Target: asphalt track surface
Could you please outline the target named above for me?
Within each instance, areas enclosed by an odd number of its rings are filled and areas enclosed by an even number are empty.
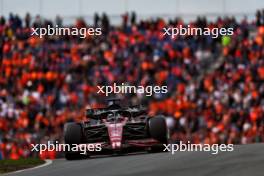
[[[83,160],[67,161],[63,159],[54,160],[52,164],[41,168],[12,174],[10,175],[23,176],[264,176],[264,144],[253,144],[249,145],[236,146],[233,152],[221,152],[216,155],[206,152],[178,152],[173,155],[169,153],[141,154],[136,154],[125,156],[116,156],[100,157]]]

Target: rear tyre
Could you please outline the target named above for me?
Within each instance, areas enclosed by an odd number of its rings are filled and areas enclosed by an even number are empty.
[[[72,148],[73,145],[71,144],[81,144],[82,134],[82,130],[80,125],[76,123],[72,122],[68,123],[66,123],[64,127],[64,138],[65,144],[70,144],[71,148]],[[80,159],[84,158],[84,156],[80,154],[80,152],[65,151],[65,158],[68,160],[73,160]]]

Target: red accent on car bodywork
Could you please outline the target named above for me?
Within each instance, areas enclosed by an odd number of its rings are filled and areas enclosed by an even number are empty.
[[[127,141],[128,144],[134,146],[142,147],[146,147],[151,146],[155,144],[159,144],[159,142],[157,140],[153,139],[146,139],[144,140],[131,140]]]
[[[106,124],[108,131],[110,142],[110,143],[112,147],[112,149],[120,149],[122,146],[123,127],[125,125],[126,121],[125,119],[124,121],[123,121],[119,123],[108,123],[110,122],[106,123]]]

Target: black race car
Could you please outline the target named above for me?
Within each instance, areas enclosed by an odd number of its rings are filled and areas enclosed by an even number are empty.
[[[98,146],[100,145],[100,150],[92,151],[86,151],[85,156],[94,155],[104,153],[112,153],[127,152],[139,150],[156,151],[163,150],[163,144],[167,144],[169,140],[169,130],[167,127],[165,117],[161,115],[152,117],[148,116],[145,108],[141,106],[136,106],[122,107],[119,100],[115,99],[110,99],[108,107],[100,109],[87,109],[86,114],[87,120],[80,123],[70,122],[65,124],[64,129],[64,136],[65,144],[73,145],[74,144],[86,145],[91,144]],[[65,158],[69,160],[76,159],[84,157],[83,152],[81,155],[80,151],[65,151]]]

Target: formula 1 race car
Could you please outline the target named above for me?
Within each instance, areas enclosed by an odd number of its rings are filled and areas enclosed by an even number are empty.
[[[66,123],[64,127],[64,136],[65,144],[100,144],[101,148],[100,152],[86,152],[86,156],[94,155],[102,153],[118,153],[142,150],[154,152],[163,150],[163,144],[167,144],[169,140],[169,131],[165,119],[162,115],[151,117],[147,115],[146,109],[141,106],[136,106],[122,107],[117,99],[110,99],[108,107],[99,109],[86,109],[86,116],[89,120],[80,123],[72,122]],[[65,158],[69,160],[83,158],[84,156],[79,152],[65,151]]]

